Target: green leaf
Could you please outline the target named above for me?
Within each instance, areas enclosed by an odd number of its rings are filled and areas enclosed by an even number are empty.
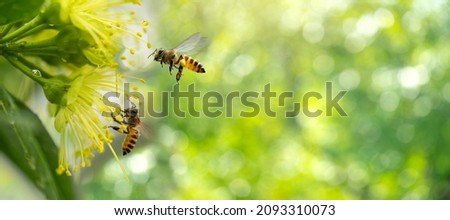
[[[45,0],[31,0],[33,1],[27,0],[2,0],[0,3],[0,25],[2,25],[18,21],[21,19],[35,15],[39,10],[44,1]]]
[[[55,171],[58,165],[58,152],[56,146],[39,119],[32,111],[19,100],[14,97],[0,85],[0,151],[4,152],[7,157],[42,191],[48,199],[74,199],[75,195],[73,185],[71,178],[64,175],[57,175]]]

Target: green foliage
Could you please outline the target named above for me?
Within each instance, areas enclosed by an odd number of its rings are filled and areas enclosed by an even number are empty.
[[[11,23],[19,21],[24,18],[32,16],[38,13],[39,11],[40,6],[43,4],[44,0],[31,0],[33,1],[25,0],[3,0],[0,4],[0,25],[8,24]]]
[[[19,100],[12,96],[2,87],[0,87],[0,139],[1,141],[0,150],[45,194],[48,199],[74,199],[75,197],[72,181],[70,177],[57,175],[55,170],[58,165],[58,154],[56,146],[38,117],[27,107]]]

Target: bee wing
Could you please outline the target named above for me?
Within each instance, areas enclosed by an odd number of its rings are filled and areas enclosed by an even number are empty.
[[[208,42],[207,38],[202,36],[200,33],[195,33],[193,34],[183,41],[177,46],[173,49],[180,53],[195,53],[197,52],[204,47],[205,47]]]
[[[145,121],[141,121],[141,123],[139,127],[140,132],[141,136],[141,137],[147,141],[155,140],[155,136],[153,131],[152,133],[152,128],[147,125],[147,124],[143,122]]]

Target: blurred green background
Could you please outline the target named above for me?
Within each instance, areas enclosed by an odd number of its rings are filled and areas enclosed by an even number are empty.
[[[272,107],[277,113],[278,117],[270,117],[263,114],[250,118],[239,117],[239,112],[250,110],[241,104],[234,102],[234,116],[210,118],[201,113],[199,117],[187,116],[183,118],[174,116],[170,99],[169,116],[164,118],[145,117],[146,135],[140,139],[135,150],[121,159],[129,172],[132,185],[128,184],[108,151],[96,157],[91,168],[83,169],[78,177],[73,177],[79,198],[90,199],[450,199],[450,193],[450,80],[449,71],[450,49],[450,4],[446,1],[397,1],[393,0],[373,1],[330,0],[288,1],[247,0],[243,1],[144,1],[142,14],[148,16],[151,24],[148,35],[153,48],[145,51],[136,62],[144,68],[133,73],[138,77],[146,78],[146,85],[138,84],[143,91],[153,91],[156,97],[154,109],[160,110],[160,92],[173,90],[175,76],[169,76],[167,68],[147,59],[147,55],[156,48],[172,48],[193,32],[200,32],[211,41],[206,49],[192,56],[203,64],[208,73],[202,75],[185,72],[180,82],[180,90],[185,91],[190,84],[195,83],[195,90],[203,93],[213,91],[226,95],[233,91],[262,91],[269,82],[274,92],[293,91],[294,99],[288,99],[285,107],[278,107],[278,99],[272,99]],[[334,110],[332,116],[306,117],[302,112],[298,117],[286,118],[283,113],[293,109],[293,102],[303,102],[302,96],[311,90],[325,94],[326,81],[333,81],[333,95],[342,90],[348,91],[339,103],[349,116],[341,117]],[[0,154],[0,198],[5,199],[33,199],[44,197]],[[19,96],[27,97],[26,93],[43,93],[26,80],[20,90],[9,83],[23,80],[20,75],[11,73],[0,76],[11,92]],[[45,101],[31,98],[26,103],[39,115],[46,115]],[[323,99],[310,103],[312,108],[325,110]],[[117,135],[114,144],[119,152],[123,136]],[[2,59],[0,69],[5,73],[10,68]],[[201,111],[201,99],[197,99],[195,109]],[[188,110],[187,101],[181,101],[182,109]],[[255,99],[260,105],[262,99]]]

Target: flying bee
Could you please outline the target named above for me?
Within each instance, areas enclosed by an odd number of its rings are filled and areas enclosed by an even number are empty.
[[[193,58],[184,54],[185,53],[198,51],[206,45],[207,41],[206,37],[202,37],[200,33],[195,33],[190,36],[173,49],[166,50],[161,48],[156,50],[147,57],[154,55],[154,61],[160,62],[162,68],[164,63],[169,65],[169,73],[172,74],[173,67],[178,68],[178,71],[176,77],[177,83],[178,83],[182,75],[183,68],[186,68],[194,72],[200,73],[204,73],[206,72],[202,64]],[[181,54],[177,58],[177,53]]]
[[[131,152],[131,151],[135,146],[140,135],[141,122],[139,116],[138,110],[135,105],[136,104],[132,103],[132,107],[124,110],[121,110],[122,121],[117,120],[111,112],[111,116],[115,122],[122,125],[126,125],[126,130],[121,129],[121,127],[117,126],[108,126],[111,128],[119,132],[119,133],[123,133],[127,135],[126,136],[124,140],[122,145],[122,149],[123,155],[125,155]]]

